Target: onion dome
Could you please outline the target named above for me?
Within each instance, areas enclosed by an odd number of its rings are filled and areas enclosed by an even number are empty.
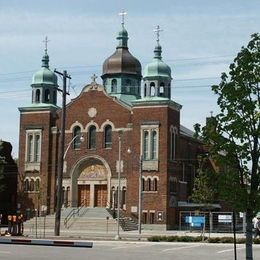
[[[141,65],[139,61],[129,52],[127,44],[128,38],[128,34],[124,26],[122,26],[122,30],[118,33],[117,40],[119,41],[115,52],[108,58],[104,61],[103,66],[103,73],[102,78],[106,77],[110,74],[129,74],[137,76],[141,78]]]
[[[158,42],[154,50],[154,58],[152,62],[146,65],[144,71],[143,76],[144,80],[146,78],[167,78],[171,79],[171,69],[167,64],[162,61],[162,55],[161,57],[162,49],[162,48],[160,44]]]
[[[45,53],[42,59],[42,65],[41,69],[36,72],[33,76],[32,81],[32,86],[35,85],[43,84],[44,85],[52,85],[56,87],[57,85],[57,78],[56,74],[49,69],[49,57],[47,53],[47,50],[45,50]]]

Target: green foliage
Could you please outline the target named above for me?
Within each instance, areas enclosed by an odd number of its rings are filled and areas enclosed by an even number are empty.
[[[202,236],[151,236],[153,237],[148,237],[147,240],[153,242],[158,242],[162,241],[167,242],[202,242],[203,240]],[[206,237],[203,239],[207,239]]]
[[[219,168],[219,192],[225,201],[229,202],[232,206],[234,210],[246,212],[246,222],[251,224],[253,214],[260,210],[260,119],[260,84],[260,34],[253,34],[247,46],[242,48],[230,66],[229,75],[223,73],[219,85],[212,86],[212,90],[218,97],[217,103],[220,109],[220,113],[206,123],[209,123],[201,130],[201,137],[208,145],[211,158],[216,162]],[[252,259],[252,229],[248,226],[246,233],[246,259]],[[199,126],[195,125],[198,133]]]
[[[191,199],[195,202],[201,203],[206,205],[214,202],[216,195],[216,188],[214,183],[213,182],[213,175],[212,171],[199,169],[196,177],[194,181],[194,186],[192,192]]]
[[[4,173],[3,175],[4,166],[6,163],[4,157],[0,157],[0,192],[4,191],[5,187],[4,182],[3,184],[4,178]]]
[[[206,126],[200,130],[201,137],[207,143],[209,147],[210,156],[216,161],[219,168],[219,181],[218,185],[220,189],[219,194],[237,210],[242,211],[249,209],[253,211],[260,211],[260,194],[259,190],[260,184],[260,169],[259,165],[260,151],[260,122],[259,118],[260,108],[260,34],[253,34],[250,41],[247,46],[242,48],[230,66],[229,75],[223,73],[219,85],[212,86],[212,90],[218,97],[218,105],[221,112],[215,117],[208,121]],[[197,133],[200,129],[200,125],[196,125]]]

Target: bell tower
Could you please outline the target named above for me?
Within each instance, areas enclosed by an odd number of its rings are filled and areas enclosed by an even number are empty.
[[[162,61],[162,48],[159,42],[160,38],[160,32],[162,31],[158,25],[155,30],[157,37],[157,42],[154,51],[154,57],[152,62],[146,65],[143,75],[144,83],[144,97],[159,97],[171,99],[171,79],[172,81],[171,73],[171,69],[167,64]]]

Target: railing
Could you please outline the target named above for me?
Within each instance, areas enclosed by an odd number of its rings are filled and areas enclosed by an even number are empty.
[[[85,201],[87,200],[83,199],[81,202],[80,206],[77,208],[73,208],[64,220],[64,226],[67,228],[69,228],[68,221],[69,223],[70,219],[75,217],[75,215],[79,216],[79,213],[81,209],[85,206]]]

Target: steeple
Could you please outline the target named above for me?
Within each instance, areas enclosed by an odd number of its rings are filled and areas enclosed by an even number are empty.
[[[48,52],[48,41],[49,41],[47,36],[46,36],[44,41],[43,41],[45,44],[45,53],[42,59],[42,67],[49,68],[49,58],[47,50]]]
[[[103,80],[103,84],[108,94],[112,95],[129,103],[131,103],[127,101],[134,99],[139,98],[141,94],[140,92],[141,80],[142,77],[141,72],[141,65],[139,61],[129,52],[128,47],[128,33],[125,27],[125,16],[127,13],[123,11],[118,15],[122,16],[122,20],[121,25],[122,27],[117,36],[118,44],[114,53],[108,58],[104,61],[103,66],[103,75],[101,76]]]
[[[127,16],[127,12],[123,11],[118,14],[121,16],[122,16],[122,21],[121,23],[122,27],[121,31],[119,31],[117,38],[118,42],[119,40],[117,48],[128,48],[127,44],[128,40],[128,33],[125,28],[124,25],[124,19],[126,14]]]
[[[42,58],[42,65],[40,70],[39,70],[33,75],[31,87],[32,87],[32,103],[35,104],[39,104],[37,103],[43,104],[43,103],[56,105],[57,101],[57,78],[56,74],[49,69],[49,58],[47,45],[49,40],[46,36],[44,41],[45,45],[44,54]]]
[[[154,97],[152,96],[162,97],[170,99],[171,97],[171,70],[169,66],[165,63],[162,60],[162,48],[160,44],[160,32],[162,31],[158,25],[154,31],[155,33],[156,31],[156,45],[154,51],[154,57],[152,62],[146,65],[143,75],[144,83],[144,96],[147,97]]]

